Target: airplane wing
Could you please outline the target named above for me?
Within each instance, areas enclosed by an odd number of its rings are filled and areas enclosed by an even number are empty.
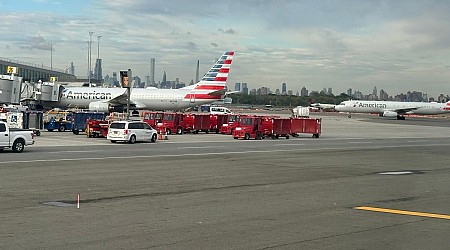
[[[108,100],[108,104],[109,103],[114,106],[125,105],[127,105],[127,94],[126,90],[123,94],[119,95],[114,98],[110,100]],[[132,103],[134,102],[129,102]]]
[[[393,111],[399,114],[399,115],[406,114],[410,112],[418,109],[418,107],[411,107],[407,108],[403,108],[392,110]]]

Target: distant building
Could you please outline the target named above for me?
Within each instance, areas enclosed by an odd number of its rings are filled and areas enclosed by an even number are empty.
[[[378,99],[377,92],[377,88],[376,85],[373,89],[372,95],[375,101],[376,100]]]
[[[287,93],[287,95],[292,96],[293,96],[293,91],[292,90],[288,90]]]
[[[307,91],[306,87],[303,87],[301,90],[300,94],[302,97],[306,97],[309,96],[308,93],[308,89]]]
[[[347,95],[351,97],[353,96],[352,90],[350,87],[347,91]]]
[[[99,81],[102,81],[103,80],[102,71],[102,59],[96,59],[96,61],[94,71],[94,76],[93,78]]]
[[[327,91],[328,96],[329,95],[333,95],[333,92],[331,87],[329,87]]]
[[[234,91],[239,91],[240,93],[241,89],[241,83],[237,82],[238,83],[235,83]]]
[[[283,82],[282,85],[281,93],[282,95],[286,95],[287,93],[287,86],[285,82]]]
[[[242,85],[242,93],[248,95],[246,94],[250,94],[249,93],[248,87],[246,82],[243,82]]]
[[[149,75],[150,77],[148,85],[151,86],[156,86],[155,81],[155,58],[151,58],[150,67],[150,75]]]

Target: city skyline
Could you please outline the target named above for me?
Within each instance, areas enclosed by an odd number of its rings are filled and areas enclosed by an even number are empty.
[[[449,18],[450,3],[443,1],[337,1],[228,1],[219,3],[201,0],[187,2],[171,1],[96,1],[84,0],[72,2],[45,0],[28,0],[19,2],[1,1],[0,6],[4,11],[1,20],[0,56],[68,70],[72,61],[77,76],[83,76],[87,72],[86,57],[86,42],[90,39],[89,32],[94,32],[93,37],[101,36],[101,64],[104,75],[130,68],[145,80],[149,73],[151,58],[156,58],[157,62],[154,75],[159,78],[165,70],[171,79],[179,78],[181,82],[188,83],[195,78],[196,62],[200,60],[199,71],[202,76],[218,54],[228,50],[237,51],[228,83],[229,87],[236,82],[246,82],[251,86],[266,86],[276,90],[281,82],[286,82],[294,92],[300,91],[303,86],[318,90],[331,87],[336,93],[346,92],[348,87],[369,93],[374,85],[391,93],[399,93],[414,89],[434,97],[450,94],[450,35]],[[97,39],[93,39],[92,50],[96,53]]]

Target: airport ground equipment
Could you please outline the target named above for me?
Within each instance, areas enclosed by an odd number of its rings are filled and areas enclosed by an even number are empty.
[[[104,112],[100,112],[80,111],[74,111],[73,110],[71,119],[72,125],[72,132],[77,135],[81,132],[87,131],[86,130],[87,120],[90,119],[100,120],[104,120],[107,115],[108,114]]]
[[[262,116],[264,117],[242,115],[239,119],[237,123],[238,124],[232,134],[234,139],[244,138],[245,139],[258,139],[268,138],[277,139],[280,137],[284,137],[288,139],[292,136],[297,137],[301,134],[305,133],[308,134],[312,134],[312,138],[318,138],[321,133],[321,118],[305,118],[301,117],[297,118],[284,118],[269,116]]]
[[[0,120],[7,122],[9,128],[25,129],[29,129],[33,130],[38,137],[40,134],[40,130],[44,129],[43,116],[43,111],[35,111],[23,109],[18,109],[0,108]]]
[[[223,134],[231,135],[236,127],[238,126],[239,122],[240,115],[238,114],[227,115],[227,121],[223,123],[220,127],[220,133]]]
[[[309,117],[310,110],[309,107],[298,106],[292,109],[292,117],[296,118],[301,117]]]
[[[19,153],[23,151],[25,146],[29,145],[33,145],[35,141],[34,138],[35,134],[32,130],[12,128],[9,128],[7,122],[0,121],[0,151],[6,148],[11,148],[13,152]]]

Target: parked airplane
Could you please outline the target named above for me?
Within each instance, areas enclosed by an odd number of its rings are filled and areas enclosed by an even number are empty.
[[[219,100],[227,94],[226,89],[226,83],[233,57],[234,52],[225,52],[217,61],[198,83],[178,89],[160,89],[153,87],[149,87],[145,89],[139,88],[134,88],[131,91],[130,104],[131,109],[173,110],[178,110],[186,108],[214,102]],[[61,108],[77,108],[88,109],[94,111],[107,111],[119,107],[123,107],[127,105],[127,92],[125,88],[78,87],[67,87],[62,92],[59,102],[53,106]]]
[[[400,120],[405,120],[404,114],[430,115],[433,115],[446,113],[450,113],[450,101],[446,103],[439,103],[433,102],[429,103],[423,102],[407,102],[385,101],[370,101],[350,100],[342,102],[334,107],[336,111],[349,113],[349,118],[351,117],[351,113],[376,113],[381,116],[388,117],[395,117]]]

